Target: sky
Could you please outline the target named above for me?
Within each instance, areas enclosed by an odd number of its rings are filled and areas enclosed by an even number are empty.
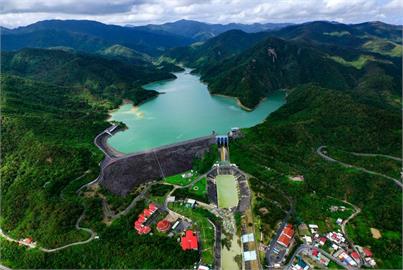
[[[196,20],[211,23],[228,23],[232,22],[245,23],[287,22],[296,23],[317,20],[328,20],[346,23],[357,23],[367,21],[381,21],[394,24],[403,24],[403,0],[104,0],[0,0],[0,26],[11,28],[27,25],[44,19],[84,19],[100,21],[109,24],[128,25],[141,25],[153,23],[157,24],[182,19]]]

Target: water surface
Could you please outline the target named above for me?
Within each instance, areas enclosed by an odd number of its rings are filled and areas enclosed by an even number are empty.
[[[220,134],[225,134],[233,127],[250,127],[262,122],[269,114],[285,103],[285,93],[281,91],[276,92],[265,100],[252,112],[248,112],[240,108],[234,98],[210,95],[205,84],[200,81],[199,76],[190,74],[188,68],[185,72],[175,73],[177,79],[149,84],[143,87],[165,93],[137,107],[130,104],[124,104],[112,113],[110,120],[115,120],[123,122],[128,126],[127,130],[117,133],[108,140],[109,144],[118,151],[125,153],[130,153],[148,149],[155,147],[211,134],[213,130]]]

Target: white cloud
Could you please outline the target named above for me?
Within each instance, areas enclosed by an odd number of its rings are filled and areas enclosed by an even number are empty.
[[[95,0],[0,0],[0,26],[13,27],[29,24],[43,19],[83,19],[96,20],[107,23],[116,24],[136,24],[160,23],[182,19],[190,19],[216,23],[239,22],[243,23],[264,22],[299,22],[317,20],[335,20],[352,23],[375,20],[381,20],[391,23],[401,23],[401,16],[403,9],[403,0],[273,0],[111,0],[107,1]]]

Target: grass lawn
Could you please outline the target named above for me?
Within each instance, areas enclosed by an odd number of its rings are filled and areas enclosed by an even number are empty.
[[[237,184],[233,175],[218,175],[216,178],[217,191],[218,199],[218,206],[222,208],[229,208],[236,207],[238,204],[238,197]]]
[[[203,196],[207,191],[207,182],[206,178],[202,178],[202,179],[193,185],[190,189],[191,193],[193,193],[197,195]]]
[[[188,178],[183,178],[182,175],[183,174],[189,173],[191,171],[188,171],[186,172],[171,176],[165,178],[165,182],[176,185],[184,186],[189,184],[190,183],[198,177],[198,174],[196,173],[192,174],[194,175]]]
[[[208,221],[207,216],[210,213],[206,210],[198,208],[192,209],[179,204],[180,203],[170,203],[169,206],[170,209],[189,218],[193,221],[194,226],[199,233],[202,250],[202,259],[203,263],[208,264],[213,264],[214,260],[214,228],[212,224]]]

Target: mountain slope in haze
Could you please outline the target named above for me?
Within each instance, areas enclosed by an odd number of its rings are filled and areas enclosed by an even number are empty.
[[[114,25],[108,25],[94,21],[78,20],[48,20],[39,22],[23,27],[21,27],[2,33],[2,49],[7,51],[30,47],[45,48],[59,46],[64,46],[88,52],[94,52],[100,49],[117,44],[125,46],[138,51],[152,55],[157,55],[169,48],[190,44],[192,40],[182,36],[160,31],[146,31],[133,28]]]
[[[195,72],[199,73],[206,69],[210,66],[216,64],[225,59],[236,55],[251,47],[268,36],[269,34],[265,32],[253,33],[246,33],[240,30],[230,30],[206,41],[203,43],[196,43],[190,46],[174,48],[166,52],[163,56],[174,59],[175,61],[196,69]]]
[[[122,98],[130,99],[135,103],[139,103],[158,94],[154,91],[142,90],[141,85],[152,81],[156,81],[164,79],[175,78],[175,76],[167,72],[159,70],[152,66],[142,66],[130,65],[120,61],[111,59],[107,59],[100,56],[74,53],[60,50],[34,49],[24,49],[16,52],[2,52],[2,61],[1,65],[3,73],[14,75],[63,86],[79,86],[91,92],[91,94],[99,98],[104,98],[112,100],[119,104]]]
[[[166,23],[158,25],[152,24],[136,27],[137,29],[158,30],[180,35],[190,38],[196,41],[204,41],[211,38],[216,36],[224,32],[232,30],[240,30],[249,33],[265,31],[277,29],[290,25],[286,23],[273,23],[259,24],[261,23],[247,24],[232,23],[226,24],[212,24],[189,20],[178,20],[178,21]]]
[[[323,21],[315,21],[317,22],[312,22],[288,26],[277,31],[273,31],[270,33],[274,36],[289,40],[296,40],[319,44],[333,45],[350,48],[363,49],[374,52],[383,54],[387,54],[400,57],[402,53],[402,30],[401,26],[387,24],[380,22],[369,22],[358,24],[345,24]],[[381,46],[376,44],[383,44],[387,42],[388,46]]]

